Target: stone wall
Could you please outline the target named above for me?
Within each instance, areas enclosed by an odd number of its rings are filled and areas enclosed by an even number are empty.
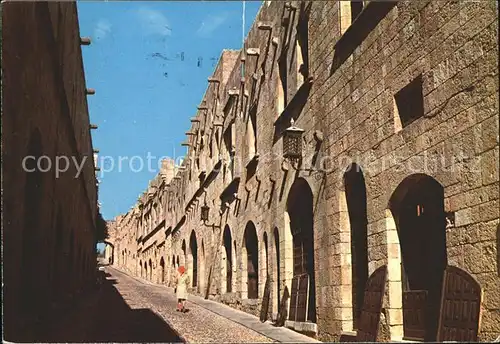
[[[95,247],[95,226],[97,211],[97,191],[92,152],[92,147],[76,5],[72,3],[12,3],[2,4],[2,30],[3,136],[2,140],[4,220],[4,252],[3,256],[5,337],[11,341],[33,341],[36,337],[35,322],[43,320],[55,306],[68,300],[78,293],[90,287],[93,282],[96,264]],[[66,171],[56,174],[54,167],[57,156],[84,162],[82,173],[78,175],[74,163]],[[24,160],[26,156],[44,157],[38,167],[32,161]],[[53,164],[49,170],[48,159]]]

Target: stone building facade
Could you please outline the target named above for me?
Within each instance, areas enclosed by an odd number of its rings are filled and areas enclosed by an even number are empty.
[[[35,342],[39,338],[39,326],[76,295],[89,289],[94,281],[96,265],[96,242],[97,190],[87,102],[87,92],[84,75],[76,3],[70,2],[4,2],[2,6],[2,84],[3,88],[2,111],[2,155],[3,173],[2,177],[3,221],[3,305],[4,339],[14,342]],[[66,171],[55,172],[56,157],[64,170],[63,156],[83,167],[78,175],[75,164],[69,164]]]
[[[445,1],[357,2],[343,1],[277,2],[264,1],[241,51],[223,51],[186,136],[187,156],[180,166],[170,166],[172,173],[166,179],[164,171],[155,178],[130,212],[118,218],[114,238],[116,265],[153,282],[171,285],[176,267],[186,265],[192,280],[192,292],[204,295],[207,287],[209,297],[256,315],[259,311],[267,277],[270,281],[270,314],[275,318],[282,295],[296,274],[309,275],[306,321],[288,321],[286,325],[297,330],[316,333],[321,340],[337,340],[340,334],[356,330],[366,279],[379,266],[388,265],[387,289],[382,311],[380,340],[436,339],[437,309],[431,306],[426,314],[428,320],[421,338],[415,338],[404,325],[404,298],[410,291],[425,290],[429,304],[438,305],[444,267],[454,265],[471,274],[483,288],[480,340],[491,340],[500,334],[499,198],[498,81],[498,18],[496,2]],[[300,137],[299,146],[285,148],[282,141],[295,133]]]

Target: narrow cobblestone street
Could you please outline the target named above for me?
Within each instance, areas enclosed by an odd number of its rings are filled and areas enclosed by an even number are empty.
[[[187,303],[188,313],[182,313],[176,312],[176,302],[175,295],[167,288],[138,280],[107,266],[106,271],[106,281],[102,288],[77,304],[70,314],[50,325],[46,330],[44,341],[53,342],[193,342],[201,343],[218,342],[277,342],[277,341],[189,301]],[[307,337],[283,328],[273,328],[272,331],[286,342],[309,341]],[[235,309],[228,312],[240,312]]]
[[[171,324],[188,342],[206,343],[211,342],[272,342],[272,340],[230,320],[216,314],[193,303],[188,300],[187,305],[188,313],[181,313],[176,311],[176,301],[175,296],[165,287],[144,283],[114,269],[107,268],[107,272],[111,274],[111,278],[115,280],[115,286],[131,308],[149,308]]]

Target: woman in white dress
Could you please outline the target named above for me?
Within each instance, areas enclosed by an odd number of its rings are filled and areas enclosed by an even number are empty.
[[[186,312],[185,303],[185,302],[187,298],[187,289],[190,283],[188,273],[187,275],[186,270],[184,266],[180,266],[178,269],[179,274],[177,275],[175,291],[178,302],[177,307],[177,311]]]

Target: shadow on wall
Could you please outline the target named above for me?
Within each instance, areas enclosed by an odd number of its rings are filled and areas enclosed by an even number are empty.
[[[108,278],[103,285],[99,292],[82,301],[71,314],[62,314],[49,325],[41,339],[37,337],[37,341],[58,343],[69,342],[77,343],[106,342],[125,343],[156,342],[185,343],[182,339],[160,316],[148,309],[131,309],[114,286],[117,280]]]

